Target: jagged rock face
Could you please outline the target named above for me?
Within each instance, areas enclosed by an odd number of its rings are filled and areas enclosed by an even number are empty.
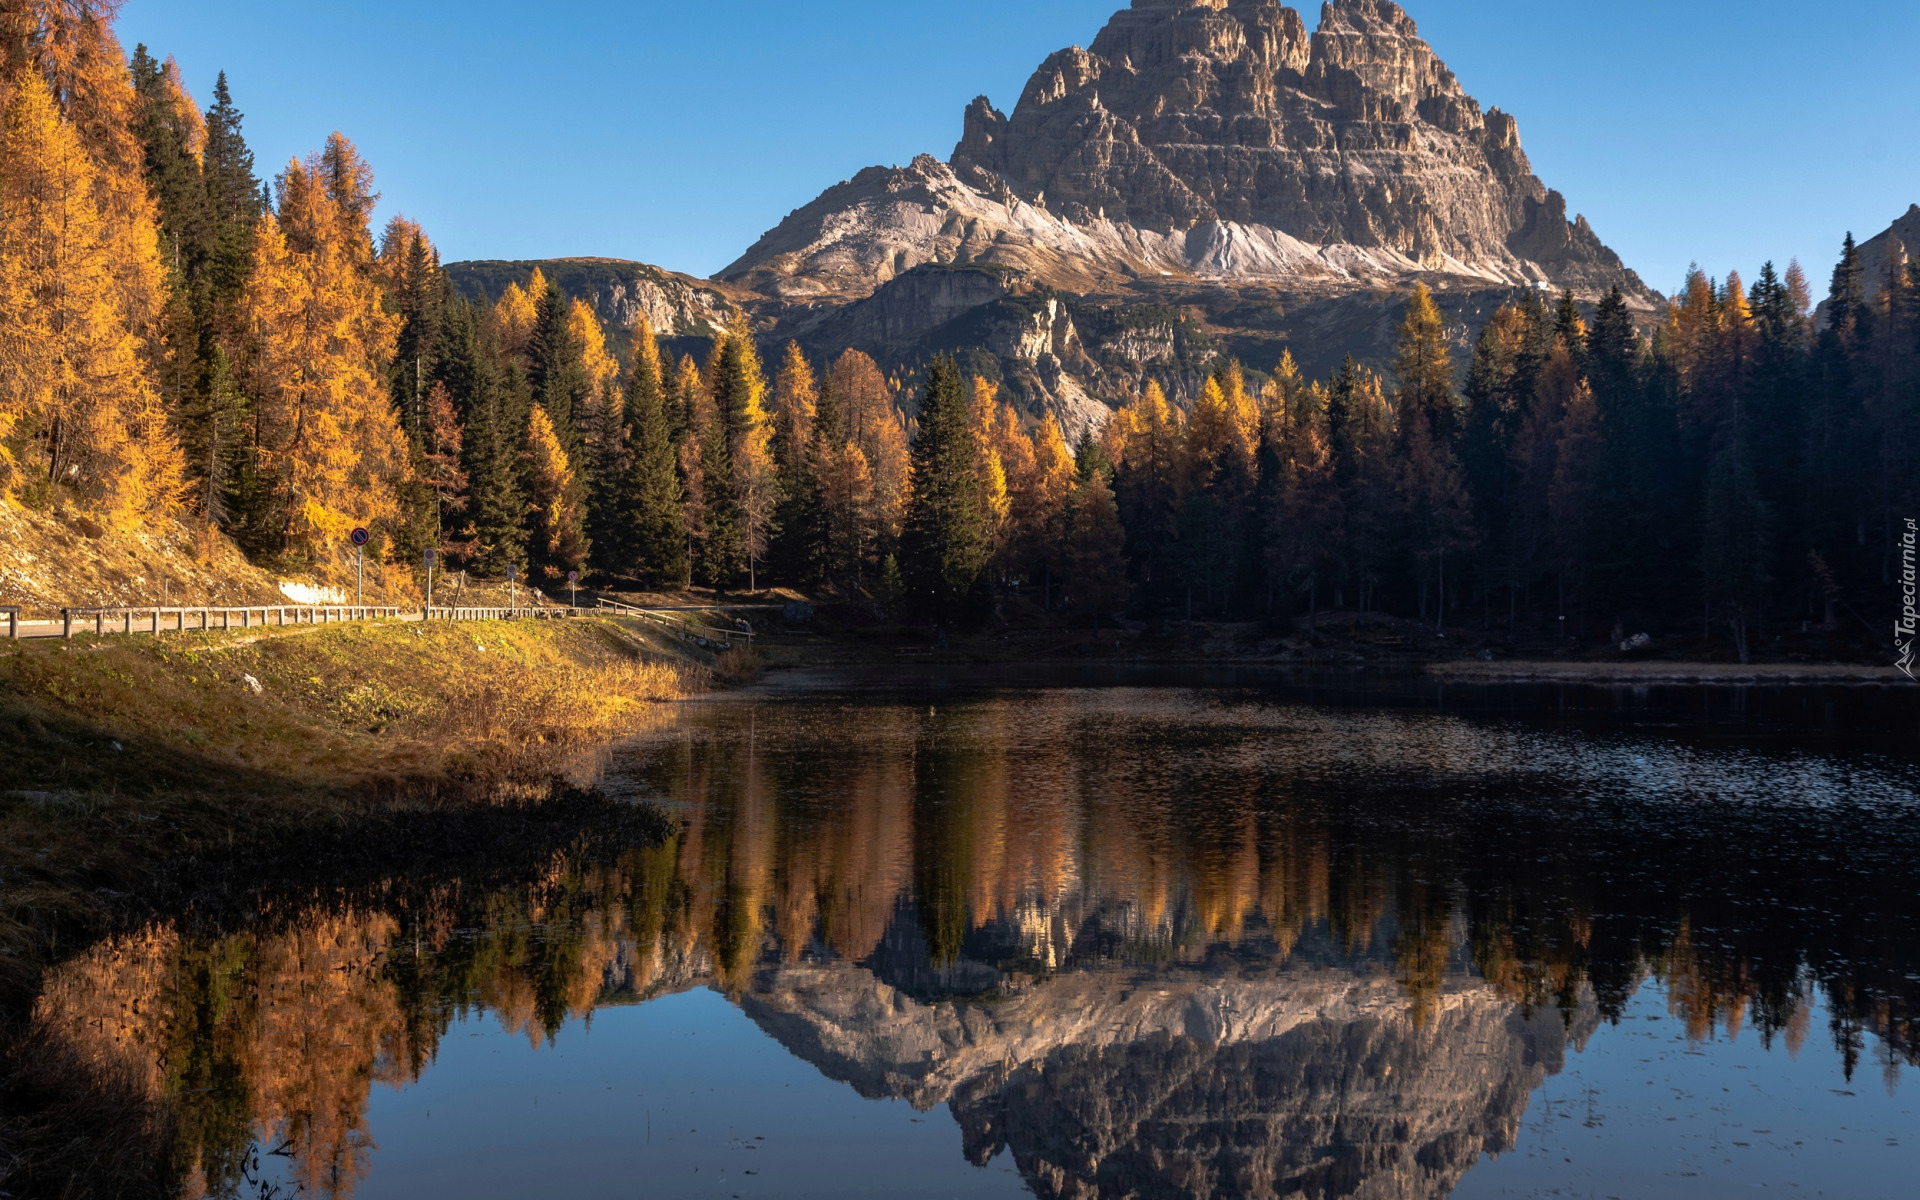
[[[1869,300],[1877,299],[1886,288],[1893,272],[1902,272],[1920,251],[1920,204],[1916,204],[1884,231],[1859,245],[1865,290]]]
[[[1010,119],[976,99],[950,165],[923,157],[906,169],[871,169],[794,214],[721,276],[788,299],[858,296],[925,262],[995,262],[1017,267],[1056,287],[1084,293],[1162,277],[1376,283],[1435,273],[1504,286],[1548,281],[1591,293],[1618,284],[1648,307],[1653,297],[1581,220],[1567,221],[1565,201],[1533,177],[1512,116],[1482,109],[1420,37],[1412,20],[1389,0],[1339,0],[1325,5],[1312,34],[1296,11],[1269,0],[1134,0],[1085,48],[1052,55],[1031,80]]]
[[[1007,1147],[1038,1194],[1050,1197],[1276,1197],[1346,1195],[1394,1200],[1446,1196],[1483,1153],[1510,1149],[1533,1089],[1562,1066],[1567,1046],[1598,1023],[1590,1003],[1579,1010],[1569,1031],[1557,1010],[1528,1017],[1478,981],[1458,977],[1423,1020],[1413,1018],[1401,987],[1384,971],[1296,966],[1251,969],[1226,977],[1095,969],[1058,976],[989,1005],[920,1002],[852,963],[770,967],[741,1000],[745,1012],[795,1054],[869,1098],[902,1097],[924,1111],[945,1102],[959,1122],[969,1158],[982,1164]]]
[[[709,337],[726,328],[739,312],[739,306],[713,286],[643,263],[594,258],[533,261],[477,261],[448,264],[446,270],[455,287],[470,299],[497,300],[509,283],[524,285],[536,266],[567,295],[588,301],[608,332],[631,331],[643,316],[660,336]]]

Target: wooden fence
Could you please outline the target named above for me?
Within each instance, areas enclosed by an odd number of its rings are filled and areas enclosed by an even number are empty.
[[[62,637],[72,638],[76,631],[90,631],[98,635],[222,630],[339,623],[398,618],[405,610],[395,607],[239,606],[207,606],[199,607],[69,608],[61,610]]]
[[[583,609],[562,607],[519,608],[433,607],[429,609],[364,606],[229,606],[153,607],[78,607],[61,609],[57,636],[71,639],[78,632],[124,635],[220,631],[385,620],[468,622],[514,620],[561,620],[582,617]],[[659,610],[639,608],[603,599],[597,602],[597,611],[647,620],[675,636],[711,650],[755,643],[753,630],[701,623],[681,614],[692,610]],[[20,608],[0,606],[8,639],[20,638]]]
[[[737,645],[752,646],[756,636],[752,630],[706,625],[678,615],[688,609],[645,609],[601,598],[596,602],[599,610],[649,621],[675,636],[706,649],[727,649]]]
[[[562,607],[536,608],[501,608],[435,607],[428,611],[426,619],[452,621],[486,621],[531,619],[536,620],[555,620],[576,618],[582,615],[582,610]]]
[[[581,610],[564,608],[513,608],[435,607],[429,610],[388,606],[224,606],[176,607],[145,607],[64,608],[60,611],[58,636],[71,639],[77,632],[123,635],[221,631],[386,620],[477,621],[566,619],[582,615]],[[10,640],[21,637],[18,607],[0,607],[0,616],[6,617],[6,635]]]

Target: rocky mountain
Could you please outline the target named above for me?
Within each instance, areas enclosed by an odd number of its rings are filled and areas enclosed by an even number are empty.
[[[1531,170],[1514,116],[1476,102],[1391,0],[1330,0],[1314,26],[1276,0],[1133,0],[1091,42],[1050,56],[1007,116],[981,97],[966,110],[952,156],[864,170],[789,216],[708,284],[625,263],[622,280],[578,280],[610,324],[645,309],[658,326],[696,334],[740,303],[771,343],[793,338],[817,356],[856,346],[908,374],[934,350],[959,352],[967,369],[997,380],[1032,413],[1058,416],[1071,438],[1150,377],[1187,398],[1214,363],[1229,356],[1268,370],[1289,350],[1309,375],[1325,376],[1349,353],[1377,368],[1387,365],[1405,291],[1420,280],[1434,289],[1462,350],[1494,308],[1528,289],[1570,289],[1588,303],[1616,285],[1648,315],[1660,301]],[[471,285],[532,264],[463,264],[453,269]]]
[[[1333,0],[1311,34],[1297,12],[1271,0],[1134,0],[1085,48],[1055,53],[1034,75],[1010,118],[979,98],[965,113],[964,134],[948,163],[924,155],[905,168],[867,170],[794,213],[719,277],[789,301],[863,296],[923,262],[994,263],[1019,269],[1058,289],[1084,292],[1172,278],[1326,285],[1334,290],[1436,275],[1478,284],[1571,287],[1588,295],[1618,284],[1646,304],[1652,297],[1581,218],[1568,222],[1565,201],[1532,175],[1513,116],[1480,107],[1420,37],[1412,20],[1390,0]]]
[[[706,985],[725,991],[749,1018],[800,1059],[869,1099],[903,1099],[924,1113],[945,1105],[961,1129],[963,1151],[978,1165],[1009,1149],[1025,1181],[1042,1197],[1358,1197],[1376,1200],[1441,1200],[1484,1155],[1511,1150],[1532,1095],[1599,1026],[1598,1010],[1585,992],[1571,1009],[1526,1011],[1469,969],[1464,942],[1450,948],[1451,966],[1421,1007],[1411,1001],[1390,948],[1396,936],[1390,920],[1356,945],[1317,922],[1286,950],[1255,935],[1235,947],[1134,960],[1073,953],[1151,934],[1134,906],[1064,898],[1054,906],[1031,900],[975,930],[956,960],[936,962],[912,904],[901,906],[870,956],[855,963],[814,946],[797,958],[768,943],[744,979],[719,980],[711,945],[670,948],[662,959],[617,956],[606,971],[601,1003],[630,1003]]]
[[[1885,289],[1893,272],[1902,271],[1920,252],[1920,204],[1916,204],[1879,234],[1859,244],[1859,250],[1866,292],[1870,301],[1878,298]],[[1819,308],[1822,321],[1828,304],[1823,300]]]
[[[748,1015],[799,1057],[871,1098],[905,1098],[923,1111],[945,1103],[960,1125],[967,1154],[980,1165],[1007,1148],[1038,1195],[1050,1197],[1284,1197],[1338,1194],[1394,1200],[1446,1197],[1484,1153],[1510,1150],[1534,1089],[1562,1067],[1569,1043],[1598,1024],[1590,1006],[1576,1013],[1571,1031],[1556,1010],[1527,1015],[1476,980],[1460,977],[1419,1021],[1391,973],[1299,966],[1245,968],[1236,973],[1088,971],[1058,977],[989,1005],[919,1003],[851,963],[772,967],[738,1001]]]
[[[644,316],[660,336],[671,338],[710,338],[726,327],[742,310],[723,287],[642,263],[606,258],[570,258],[534,261],[472,261],[449,264],[445,270],[454,288],[471,301],[496,301],[509,285],[525,286],[536,267],[568,296],[586,300],[617,342],[624,344],[638,320]]]

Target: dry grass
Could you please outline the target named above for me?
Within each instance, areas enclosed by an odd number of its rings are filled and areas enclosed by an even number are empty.
[[[25,1009],[47,964],[156,904],[172,904],[237,863],[272,874],[308,862],[317,876],[351,875],[355,864],[400,872],[423,847],[463,848],[470,828],[511,846],[524,825],[542,838],[577,835],[578,821],[627,822],[643,814],[551,784],[573,757],[671,718],[667,702],[705,685],[710,673],[646,631],[603,620],[443,624],[395,623],[0,644],[0,1193],[54,1179],[60,1195],[161,1195],[154,1150],[166,1137],[123,1081],[91,1073],[32,1035]]]
[[[746,647],[734,647],[723,652],[718,656],[712,669],[714,675],[719,681],[732,686],[745,686],[759,681],[767,669],[767,660],[759,650]]]
[[[119,892],[135,891],[160,864],[222,845],[281,842],[397,805],[497,802],[522,796],[577,754],[639,731],[668,713],[661,704],[701,686],[707,673],[645,635],[602,620],[552,622],[351,625],[268,632],[95,639],[0,646],[0,1000],[30,990],[40,964],[99,927]]]
[[[151,521],[135,531],[113,530],[77,512],[37,512],[0,499],[0,545],[7,548],[0,565],[0,604],[22,606],[29,617],[50,617],[66,606],[120,606],[160,604],[163,598],[172,605],[283,603],[278,577],[252,566],[229,539],[168,519]]]

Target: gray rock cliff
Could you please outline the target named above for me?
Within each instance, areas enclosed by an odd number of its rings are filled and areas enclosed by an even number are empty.
[[[1051,286],[1083,294],[1173,277],[1316,284],[1337,290],[1432,275],[1506,286],[1546,283],[1592,295],[1618,285],[1648,308],[1654,297],[1559,196],[1533,176],[1512,116],[1480,106],[1419,36],[1414,22],[1390,0],[1338,0],[1324,5],[1311,33],[1298,12],[1270,0],[1134,0],[1091,43],[1056,53],[1032,77],[1010,117],[977,99],[964,114],[963,135],[948,164],[924,156],[905,168],[873,168],[830,190],[772,231],[720,277],[788,300],[859,297],[922,263],[997,263],[1027,272]]]

